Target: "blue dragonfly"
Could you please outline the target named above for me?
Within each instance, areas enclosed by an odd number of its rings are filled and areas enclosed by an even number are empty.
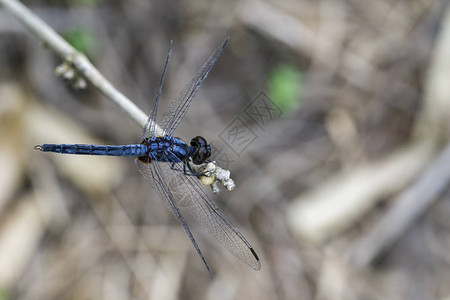
[[[189,145],[181,139],[173,136],[175,130],[181,122],[203,82],[223,51],[228,41],[227,37],[212,54],[200,69],[196,75],[170,104],[160,119],[156,123],[158,105],[171,53],[172,41],[170,46],[154,105],[142,134],[137,144],[123,145],[94,145],[72,144],[43,144],[35,146],[35,149],[45,152],[52,152],[66,154],[116,156],[135,157],[135,163],[138,169],[152,188],[156,190],[171,212],[181,224],[211,276],[214,277],[192,233],[181,212],[186,211],[203,227],[211,234],[229,251],[242,261],[257,271],[262,267],[258,256],[252,246],[222,212],[216,204],[203,189],[197,177],[204,174],[195,172],[191,164],[200,165],[208,162],[211,155],[211,148],[203,137],[199,136],[192,139]]]

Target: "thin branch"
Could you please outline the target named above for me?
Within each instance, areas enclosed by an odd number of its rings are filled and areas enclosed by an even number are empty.
[[[374,228],[366,235],[361,238],[355,245],[350,254],[351,262],[355,265],[361,267],[366,267],[372,263],[394,244],[429,207],[440,198],[439,197],[446,189],[450,180],[450,143],[421,176],[416,183],[399,195],[390,209]]]
[[[145,113],[141,110],[130,100],[113,86],[90,62],[85,55],[79,52],[75,49],[46,24],[21,3],[15,0],[0,0],[0,4],[20,21],[35,35],[40,39],[62,59],[66,64],[70,64],[79,73],[94,86],[105,96],[111,100],[117,105],[140,126],[144,127],[148,118]]]

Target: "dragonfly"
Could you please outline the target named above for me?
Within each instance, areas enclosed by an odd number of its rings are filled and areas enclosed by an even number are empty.
[[[261,269],[261,262],[253,247],[223,213],[203,188],[198,177],[205,174],[194,172],[194,167],[210,162],[211,152],[211,147],[202,136],[193,137],[189,144],[173,135],[189,108],[203,82],[227,45],[229,38],[226,38],[205,62],[198,72],[184,88],[171,102],[160,118],[158,112],[159,101],[172,49],[172,40],[171,42],[153,107],[139,140],[136,144],[122,145],[51,144],[43,144],[35,146],[35,150],[65,154],[135,157],[135,163],[139,171],[149,184],[159,195],[170,211],[182,226],[204,264],[210,275],[214,277],[209,266],[182,213],[187,212],[208,232],[213,236],[230,252],[253,269],[257,270]]]

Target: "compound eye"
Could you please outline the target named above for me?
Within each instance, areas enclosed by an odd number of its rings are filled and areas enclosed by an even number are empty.
[[[210,145],[208,145],[206,141],[203,137],[199,136],[197,136],[191,140],[191,146],[195,148],[196,150],[193,156],[193,160],[194,164],[201,164],[205,162],[211,155],[211,149]]]
[[[207,146],[207,142],[206,141],[203,137],[199,136],[196,137],[191,140],[191,146],[196,147],[196,148],[199,147],[203,147]]]

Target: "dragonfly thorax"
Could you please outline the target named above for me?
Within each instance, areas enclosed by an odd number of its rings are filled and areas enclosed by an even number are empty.
[[[145,157],[139,157],[138,159],[144,162],[150,162],[151,160],[155,160],[163,162],[176,162],[186,161],[189,157],[190,151],[190,147],[182,140],[178,138],[170,136],[164,136],[160,137],[156,137],[146,138],[140,143],[147,146],[147,153]]]

